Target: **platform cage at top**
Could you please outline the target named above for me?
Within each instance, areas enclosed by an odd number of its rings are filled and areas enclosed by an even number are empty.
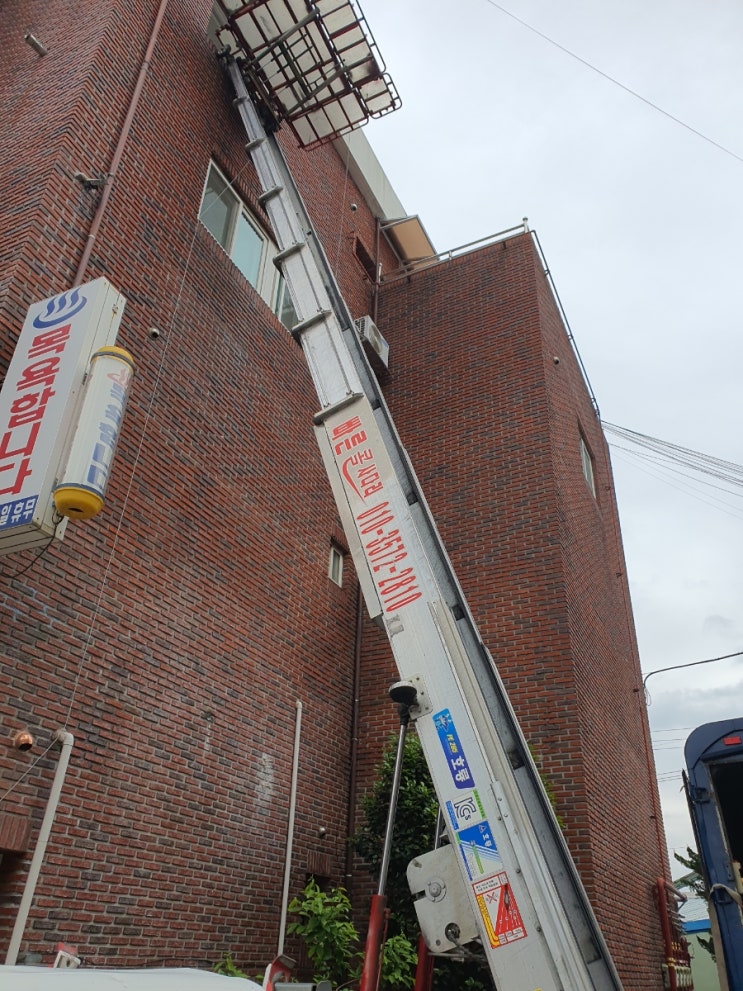
[[[732,991],[743,988],[743,883],[741,879],[741,864],[743,860],[743,717],[701,725],[688,737],[685,747],[686,772],[684,779],[691,816],[709,899],[710,917],[717,952],[718,972],[722,966],[721,985]]]
[[[263,108],[268,111],[275,125],[287,122],[303,147],[310,148],[334,139],[400,107],[400,100],[385,67],[362,12],[351,0],[254,0],[245,4],[231,0],[215,0],[213,26],[220,41],[238,60],[249,90]]]

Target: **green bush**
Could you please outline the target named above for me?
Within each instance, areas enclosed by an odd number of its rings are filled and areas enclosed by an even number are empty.
[[[248,975],[241,970],[234,964],[231,953],[227,952],[222,957],[213,967],[213,971],[224,976],[238,977],[247,979]]]
[[[414,987],[417,961],[417,949],[404,934],[397,934],[388,938],[384,947],[381,981],[380,988],[384,991],[407,991]]]
[[[329,980],[335,988],[357,981],[360,975],[363,955],[359,950],[360,941],[358,932],[350,919],[350,903],[344,890],[340,887],[323,892],[314,879],[310,879],[300,897],[293,899],[289,906],[289,912],[300,917],[287,926],[287,932],[303,939],[313,970],[313,981]],[[384,949],[380,991],[408,991],[413,987],[417,955],[416,948],[404,935],[396,934],[387,939]]]
[[[324,892],[314,879],[310,878],[301,896],[292,900],[288,907],[289,912],[300,917],[287,925],[287,932],[301,937],[305,944],[307,953],[313,968],[313,981],[329,980],[334,986],[344,984],[356,977],[360,968],[360,955],[358,951],[358,932],[350,920],[351,906],[345,890],[339,887]]]

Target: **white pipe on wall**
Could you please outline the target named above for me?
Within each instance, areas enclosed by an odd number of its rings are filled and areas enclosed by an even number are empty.
[[[296,718],[289,815],[287,843],[286,848],[284,879],[281,907],[281,914],[277,956],[282,957],[284,950],[284,946],[288,906],[288,899],[291,869],[296,803],[296,799],[302,714],[302,701],[296,700]]]
[[[6,965],[16,965],[18,953],[32,902],[54,819],[74,742],[74,735],[60,728],[55,734],[55,740],[61,744],[61,751],[55,774],[28,874],[5,961]]]

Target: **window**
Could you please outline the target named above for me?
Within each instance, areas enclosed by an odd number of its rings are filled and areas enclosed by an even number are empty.
[[[284,278],[280,276],[278,285],[274,310],[284,326],[291,330],[299,321],[294,305]]]
[[[284,280],[273,264],[277,249],[214,163],[210,163],[199,213],[199,219],[225,251],[248,282],[254,287],[287,327],[291,328],[297,321],[297,316]]]
[[[377,267],[373,259],[359,238],[357,237],[354,244],[354,250],[355,256],[362,266],[368,277],[372,283],[376,283],[378,279]]]
[[[595,483],[593,458],[583,436],[580,434],[580,450],[583,473],[593,496],[596,497],[596,488]]]
[[[337,586],[342,586],[343,568],[344,555],[341,549],[335,543],[331,543],[328,576]]]

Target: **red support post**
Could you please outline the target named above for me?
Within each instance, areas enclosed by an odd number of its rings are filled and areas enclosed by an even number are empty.
[[[414,991],[431,991],[433,979],[434,963],[435,958],[428,950],[422,934],[419,933],[417,949],[417,965],[415,977]]]
[[[381,974],[382,953],[386,934],[387,921],[386,896],[379,894],[374,894],[371,899],[370,915],[365,947],[363,968],[359,987],[359,991],[377,991]]]

